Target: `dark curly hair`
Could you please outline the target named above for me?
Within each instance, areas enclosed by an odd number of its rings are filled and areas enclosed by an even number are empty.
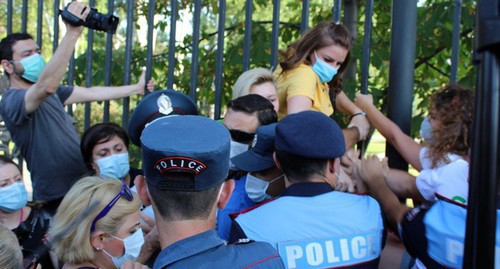
[[[464,157],[468,156],[472,123],[474,110],[474,91],[464,88],[458,85],[448,85],[432,96],[429,112],[429,117],[431,121],[436,121],[438,128],[433,128],[433,132],[434,142],[429,147],[429,156],[432,161],[432,167],[436,167],[439,162],[449,163],[450,161],[446,155],[450,153]]]

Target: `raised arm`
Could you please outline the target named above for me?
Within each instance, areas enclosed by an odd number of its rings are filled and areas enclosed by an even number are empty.
[[[405,171],[396,169],[389,169],[385,175],[386,182],[388,186],[398,197],[403,198],[410,198],[415,199],[422,202],[426,202],[426,200],[421,194],[417,187],[416,182],[416,178]]]
[[[386,183],[385,175],[388,171],[387,161],[382,162],[375,156],[371,156],[361,161],[358,173],[360,177],[367,186],[371,195],[380,203],[383,211],[386,215],[390,227],[393,231],[397,231],[398,224],[402,219],[405,213],[410,210],[410,208],[400,203],[396,195],[391,190]]]
[[[144,69],[137,84],[121,86],[113,86],[109,87],[101,86],[97,86],[89,88],[81,87],[75,87],[72,93],[65,102],[66,104],[95,101],[99,101],[115,99],[126,97],[134,94],[138,94],[143,95],[145,92],[145,88],[150,92],[153,90],[154,86],[153,82],[150,79],[146,88],[145,79],[145,72]]]
[[[422,146],[415,142],[413,138],[404,133],[399,127],[376,108],[373,104],[373,97],[369,94],[364,95],[362,94],[356,94],[355,104],[365,111],[369,121],[386,139],[392,146],[394,146],[401,156],[417,170],[420,171],[422,168],[419,157],[419,153],[422,148]]]
[[[29,87],[25,97],[25,109],[28,114],[36,110],[45,99],[56,92],[61,81],[64,75],[76,43],[84,26],[76,27],[66,24],[66,33],[60,43],[54,54],[41,73],[36,83]],[[86,8],[86,3],[84,3],[73,1],[68,7],[68,11],[69,11],[79,18],[85,20],[90,10],[89,8]]]

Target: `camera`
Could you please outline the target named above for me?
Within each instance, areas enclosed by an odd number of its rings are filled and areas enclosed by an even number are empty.
[[[60,13],[62,20],[73,26],[83,26],[100,31],[109,32],[113,34],[116,32],[117,26],[119,22],[119,18],[111,14],[105,14],[99,13],[97,9],[93,8],[90,8],[90,11],[85,21],[79,18],[67,10],[69,5],[69,4],[61,11],[60,9]]]

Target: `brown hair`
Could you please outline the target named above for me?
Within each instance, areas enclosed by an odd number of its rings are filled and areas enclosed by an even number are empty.
[[[429,112],[429,116],[432,120],[436,120],[440,123],[438,128],[433,128],[433,135],[434,141],[429,147],[429,156],[432,161],[432,167],[436,167],[439,162],[449,163],[450,161],[447,156],[448,153],[456,154],[466,158],[470,145],[470,135],[473,118],[474,108],[474,95],[473,91],[462,87],[458,85],[448,85],[442,90],[436,93],[432,97]]]
[[[333,80],[328,83],[331,90],[332,90],[336,93],[340,92],[342,80],[341,78],[343,73],[347,67],[350,57],[350,51],[352,47],[353,39],[351,34],[345,26],[329,21],[325,22],[321,22],[311,29],[305,32],[301,38],[289,46],[286,52],[281,51],[280,53],[283,59],[280,63],[283,72],[293,69],[303,63],[311,66],[311,59],[310,55],[316,50],[331,45],[337,45],[343,47],[349,51],[345,60],[338,70],[338,75],[335,76]]]

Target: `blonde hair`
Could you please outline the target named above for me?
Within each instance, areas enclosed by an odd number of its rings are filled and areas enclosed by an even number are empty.
[[[269,82],[275,85],[272,72],[270,70],[263,68],[257,68],[251,69],[246,71],[240,75],[234,85],[233,92],[233,100],[239,97],[244,96],[249,94],[251,87],[256,85],[260,85],[264,83]]]
[[[3,225],[0,224],[0,268],[11,269],[23,269],[23,258],[20,246],[18,241],[14,233],[9,229]]]
[[[75,264],[92,261],[95,257],[91,242],[91,233],[90,231],[92,222],[99,213],[121,190],[122,185],[120,181],[116,180],[104,180],[99,177],[85,177],[81,179],[71,188],[62,201],[54,218],[54,223],[49,232],[51,238],[56,237],[54,244],[54,250],[60,260],[64,263]],[[137,211],[142,204],[136,193],[132,192],[134,198],[131,202],[122,196],[113,206],[107,214],[95,223],[95,230],[110,234],[115,234],[124,223],[125,217]],[[89,205],[93,209],[89,212],[85,212]],[[83,218],[76,223],[73,223],[77,218]],[[63,235],[60,241],[57,235]],[[91,206],[95,204],[98,206]]]

